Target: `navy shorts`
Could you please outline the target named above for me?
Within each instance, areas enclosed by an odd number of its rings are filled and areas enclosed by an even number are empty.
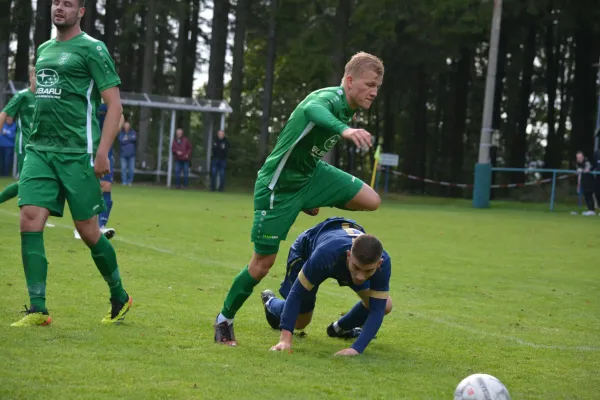
[[[303,254],[302,250],[303,244],[304,234],[301,234],[296,240],[291,247],[288,256],[286,270],[286,275],[280,287],[279,292],[284,299],[286,299],[290,292],[292,287],[304,265],[306,262],[302,255]],[[315,306],[318,287],[315,287],[311,292],[309,298],[305,298],[301,303],[300,308],[300,314],[311,312],[314,310]]]
[[[114,160],[114,156],[109,156],[110,168],[110,173],[101,178],[100,179],[101,182],[107,182],[112,184],[113,183],[114,171],[114,165],[115,161]]]

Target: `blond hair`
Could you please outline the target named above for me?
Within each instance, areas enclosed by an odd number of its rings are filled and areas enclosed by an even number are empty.
[[[360,76],[363,72],[367,71],[371,71],[375,72],[379,76],[384,76],[384,66],[382,61],[377,57],[373,55],[363,52],[358,52],[346,63],[343,79],[350,75],[355,76]]]

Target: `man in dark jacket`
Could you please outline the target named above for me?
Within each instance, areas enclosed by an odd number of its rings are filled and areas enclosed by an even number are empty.
[[[129,122],[125,122],[122,131],[119,133],[118,138],[120,145],[121,171],[123,185],[131,186],[133,181],[134,175],[135,165],[136,147],[137,135],[135,130],[131,129],[131,126]]]
[[[229,149],[229,143],[225,136],[224,131],[220,130],[218,132],[218,137],[213,144],[211,167],[211,190],[215,192],[216,188],[217,175],[219,180],[219,191],[223,191],[225,183],[225,174],[226,162]]]
[[[183,186],[188,187],[188,180],[190,161],[192,147],[187,137],[184,136],[184,131],[180,128],[176,130],[176,136],[172,145],[172,152],[175,158],[175,165],[176,185],[177,189],[181,189],[181,174],[183,171],[184,181]]]
[[[588,211],[583,212],[583,215],[590,216],[595,215],[594,193],[595,185],[595,181],[594,176],[590,173],[592,169],[592,165],[580,150],[576,155],[576,168],[578,172],[578,193],[582,192],[587,205]]]

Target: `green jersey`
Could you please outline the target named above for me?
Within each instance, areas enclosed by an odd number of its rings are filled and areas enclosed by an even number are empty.
[[[273,190],[276,186],[280,188],[295,188],[304,186],[310,179],[321,158],[337,143],[343,131],[349,128],[349,124],[355,111],[350,108],[347,102],[343,87],[332,87],[315,91],[307,96],[294,110],[279,136],[275,147],[258,174],[258,181]]]
[[[101,133],[97,118],[96,111],[101,103],[101,91],[120,85],[121,81],[115,70],[114,62],[110,56],[104,43],[89,36],[83,32],[68,41],[50,40],[39,46],[36,64],[36,102],[33,131],[29,145],[38,150],[69,153],[85,153],[94,154],[99,144]]]
[[[19,154],[23,154],[27,143],[32,132],[35,103],[35,96],[29,88],[17,92],[3,110],[6,114],[16,120],[18,129],[17,136],[15,143],[15,151]]]

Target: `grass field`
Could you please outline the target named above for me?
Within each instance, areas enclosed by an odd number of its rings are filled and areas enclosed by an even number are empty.
[[[259,294],[266,288],[278,289],[290,240],[282,244],[282,252],[269,276],[262,281],[236,319],[237,349],[214,345],[212,324],[234,275],[247,263],[252,248],[249,239],[252,211],[251,194],[219,194],[195,191],[169,191],[158,187],[118,187],[114,191],[115,204],[109,225],[118,230],[114,240],[125,285],[135,301],[124,325],[108,327],[98,324],[108,308],[108,291],[82,242],[74,240],[70,218],[52,219],[56,226],[45,231],[46,250],[49,261],[48,306],[54,321],[51,326],[23,330],[9,327],[28,300],[21,264],[18,212],[14,199],[0,207],[0,398],[109,399],[323,399],[451,399],[456,384],[467,375],[480,371],[494,375],[506,384],[513,399],[600,399],[600,217],[576,217],[563,213],[511,209],[506,204],[489,210],[473,210],[463,201],[421,203],[417,201],[387,200],[376,213],[349,213],[325,208],[317,218],[300,215],[290,234],[290,239],[327,216],[344,215],[354,218],[382,240],[393,261],[391,293],[395,305],[376,338],[360,358],[336,358],[331,355],[349,344],[326,336],[325,327],[358,301],[353,293],[329,280],[321,288],[314,317],[305,338],[296,339],[293,354],[267,351],[278,339],[278,333],[267,326]],[[10,182],[0,179],[0,188]]]

